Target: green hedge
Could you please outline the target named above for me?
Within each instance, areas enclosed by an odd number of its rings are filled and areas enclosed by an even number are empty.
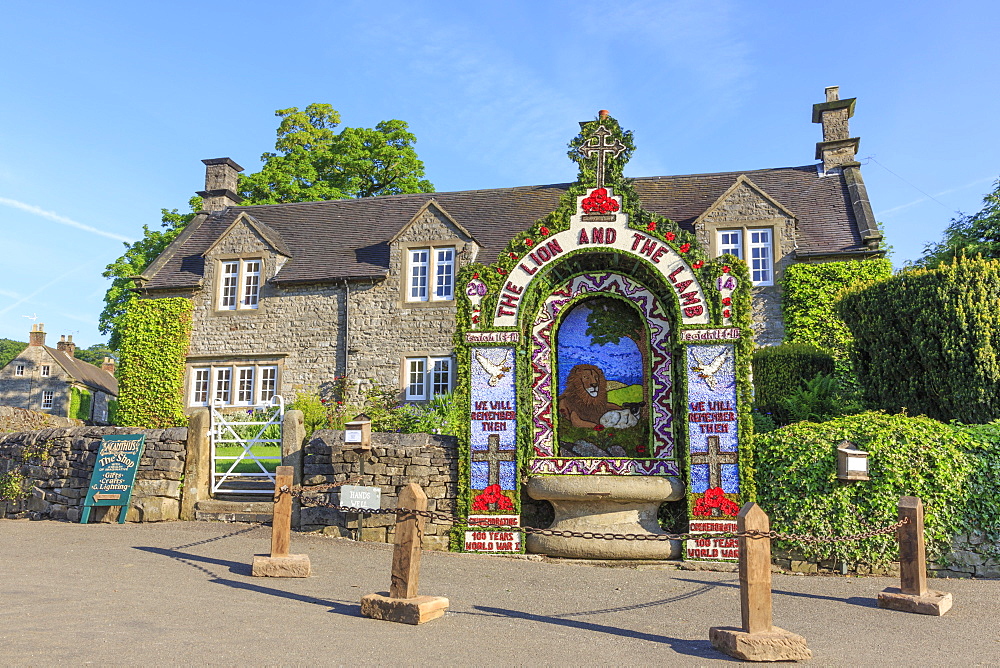
[[[834,373],[834,360],[830,353],[811,344],[787,343],[776,346],[767,346],[753,351],[753,362],[754,406],[760,412],[773,415],[779,422],[784,421],[786,412],[782,406],[784,400],[810,380],[819,375],[828,375]]]
[[[84,420],[90,420],[91,398],[91,393],[84,388],[70,387],[70,398],[69,417]]]
[[[925,536],[928,560],[942,560],[954,535],[976,530],[995,543],[1000,537],[1000,506],[996,503],[997,480],[1000,475],[1000,423],[994,425],[995,441],[964,427],[948,425],[927,418],[871,412],[820,423],[800,423],[756,436],[758,502],[771,517],[772,528],[780,532],[822,535],[849,535],[896,522],[898,498],[910,494],[921,498],[925,507]],[[857,541],[838,543],[797,543],[778,541],[775,548],[796,551],[809,559],[825,559],[883,566],[897,558],[897,546],[893,533]],[[846,439],[869,453],[870,480],[847,483],[838,482],[836,446]]]
[[[886,278],[892,275],[891,262],[885,258],[871,258],[863,260],[821,263],[799,263],[788,266],[781,280],[783,289],[782,306],[786,342],[812,344],[831,352],[835,360],[838,379],[845,387],[854,385],[850,354],[853,339],[850,331],[836,311],[835,304],[840,293],[849,286]]]
[[[118,374],[120,389],[115,417],[115,425],[149,428],[161,428],[187,425],[187,420],[183,411],[183,380],[191,327],[192,307],[190,300],[183,298],[135,300],[129,304],[121,321],[121,341]]]
[[[944,421],[955,420],[966,423],[985,423],[1000,417],[1000,292],[1000,260],[960,259],[936,268],[911,271],[845,291],[837,309],[855,337],[854,361],[866,401],[873,407],[894,412],[905,407],[912,414],[923,414]]]

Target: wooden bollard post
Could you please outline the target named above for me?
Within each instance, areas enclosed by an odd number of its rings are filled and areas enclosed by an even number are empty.
[[[449,601],[446,597],[418,596],[419,575],[422,547],[422,538],[426,517],[413,513],[406,513],[397,517],[391,573],[390,591],[387,596],[383,594],[368,594],[361,599],[361,614],[367,617],[416,625],[435,619],[443,615],[449,606]],[[399,493],[399,507],[425,512],[427,506],[427,498],[420,486],[410,482]]]
[[[803,637],[772,625],[771,566],[770,537],[754,538],[747,536],[739,536],[739,571],[742,629],[727,627],[711,627],[710,639],[714,647],[721,652],[739,659],[753,661],[797,661],[813,657]],[[757,531],[765,535],[770,531],[769,518],[756,503],[746,503],[737,516],[738,533]]]
[[[271,556],[256,555],[253,560],[252,576],[275,577],[308,577],[311,573],[311,564],[307,554],[289,554],[292,505],[292,495],[290,490],[293,485],[294,466],[279,466],[276,470],[272,527]]]
[[[899,548],[900,588],[887,588],[878,594],[877,603],[879,607],[883,608],[936,616],[942,615],[950,609],[953,601],[950,593],[927,589],[926,558],[925,553],[923,507],[920,498],[912,496],[905,496],[900,498],[898,505],[898,519],[908,521],[897,529],[897,537]]]

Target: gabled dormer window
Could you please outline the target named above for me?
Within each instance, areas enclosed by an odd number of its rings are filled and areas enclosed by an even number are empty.
[[[219,265],[219,279],[218,310],[250,310],[258,308],[262,268],[262,259],[250,259],[222,260]]]

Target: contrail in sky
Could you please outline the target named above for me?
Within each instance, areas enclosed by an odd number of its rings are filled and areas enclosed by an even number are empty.
[[[132,244],[134,240],[123,236],[108,232],[92,227],[69,218],[41,208],[15,200],[0,197],[0,203],[11,207],[20,209],[39,216],[98,235]]]

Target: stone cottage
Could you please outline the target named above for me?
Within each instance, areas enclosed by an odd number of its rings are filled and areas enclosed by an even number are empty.
[[[493,263],[510,239],[556,208],[569,183],[273,205],[241,206],[237,183],[241,167],[229,158],[207,159],[204,209],[135,282],[142,298],[187,297],[194,303],[193,329],[187,361],[184,402],[189,409],[216,403],[234,407],[259,405],[277,394],[290,398],[344,376],[354,383],[372,382],[398,390],[400,400],[419,402],[450,390],[455,382],[456,273],[466,263]],[[859,139],[849,135],[848,120],[854,113],[855,99],[840,100],[837,87],[829,87],[824,102],[812,106],[812,121],[822,125],[822,141],[816,144],[816,164],[737,172],[634,178],[633,185],[645,209],[670,218],[694,235],[714,257],[727,252],[747,260],[753,284],[754,336],[759,346],[783,341],[779,279],[789,263],[857,259],[880,254],[880,238],[856,158]]]
[[[44,324],[35,324],[29,334],[29,346],[0,370],[0,406],[29,409],[62,417],[77,418],[103,424],[108,422],[109,402],[118,396],[118,383],[114,376],[115,364],[112,358],[105,358],[101,368],[74,357],[76,347],[71,335],[62,336],[55,349],[45,345]]]

